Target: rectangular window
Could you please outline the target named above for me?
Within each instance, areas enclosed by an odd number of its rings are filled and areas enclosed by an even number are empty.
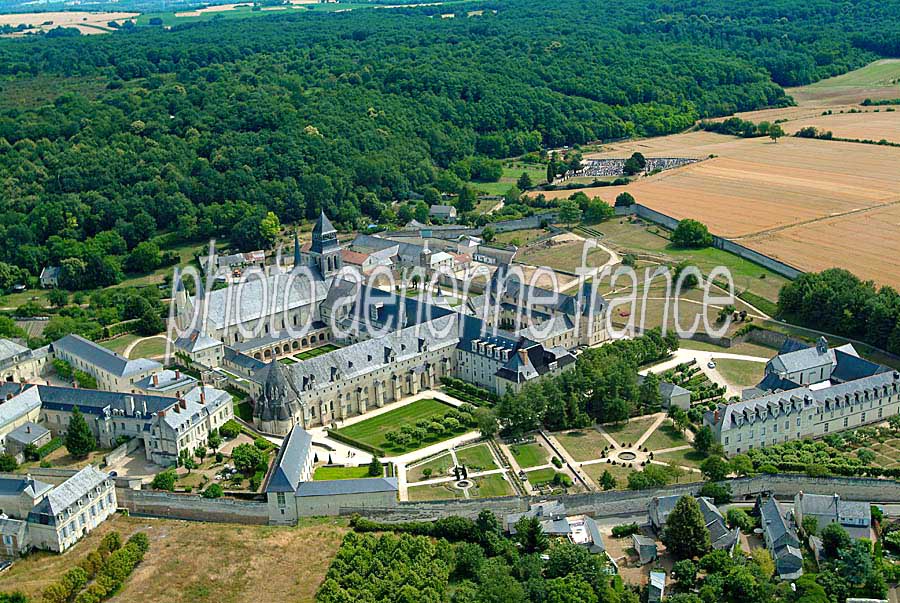
[[[848,426],[848,417],[845,417],[843,420],[843,426],[846,427]]]
[[[826,422],[824,424],[824,432],[827,433],[829,432],[829,424],[830,423]]]
[[[799,427],[801,426],[801,419],[799,416],[796,420],[796,426]]]
[[[282,492],[278,492],[277,495],[277,502],[279,506],[284,506],[285,504],[285,494]]]

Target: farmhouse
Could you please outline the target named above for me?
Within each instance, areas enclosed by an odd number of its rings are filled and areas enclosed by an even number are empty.
[[[900,412],[900,373],[861,358],[850,343],[830,350],[824,337],[814,347],[793,348],[778,355],[767,363],[765,377],[756,387],[744,393],[744,401],[732,404],[720,404],[716,410],[705,413],[704,420],[729,455],[754,448],[807,437],[812,438],[881,421]]]
[[[454,206],[446,205],[434,205],[429,208],[429,216],[432,218],[451,223],[456,221],[457,215],[457,210]]]

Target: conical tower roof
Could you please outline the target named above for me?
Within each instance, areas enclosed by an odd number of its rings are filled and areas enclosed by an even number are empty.
[[[262,393],[253,413],[264,421],[276,420],[287,420],[293,415],[298,397],[296,392],[285,374],[283,366],[277,359],[273,359],[263,370],[265,371]]]
[[[313,235],[320,235],[330,233],[336,233],[337,231],[324,213],[324,211],[322,211],[313,228]]]

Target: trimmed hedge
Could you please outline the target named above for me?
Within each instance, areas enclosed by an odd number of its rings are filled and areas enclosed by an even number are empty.
[[[477,406],[486,405],[490,406],[499,402],[499,396],[488,390],[481,388],[462,380],[450,377],[442,377],[441,382],[448,394]]]
[[[60,448],[64,445],[64,440],[59,437],[54,437],[51,441],[44,445],[39,448],[37,452],[39,459],[42,459],[56,450]]]
[[[358,532],[387,532],[404,533],[415,535],[429,536],[435,538],[444,538],[450,541],[457,541],[478,542],[480,534],[477,524],[471,519],[455,516],[442,518],[435,521],[409,522],[377,522],[357,515],[353,515],[350,523],[351,527]]]
[[[330,429],[326,429],[327,436],[332,439],[362,450],[376,456],[381,457],[387,456],[384,449],[369,444],[348,436],[336,430]]]

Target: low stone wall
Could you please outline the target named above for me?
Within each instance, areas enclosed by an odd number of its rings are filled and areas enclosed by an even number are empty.
[[[118,506],[135,515],[190,520],[250,524],[267,524],[269,517],[266,503],[261,501],[250,501],[224,498],[220,499],[206,499],[199,495],[137,490],[117,489]]]
[[[131,453],[135,451],[142,446],[143,442],[140,438],[133,438],[115,448],[106,455],[104,457],[104,466],[108,467],[125,459]]]
[[[891,502],[900,501],[900,481],[869,478],[835,477],[821,478],[813,478],[798,474],[778,474],[731,480],[732,493],[736,501],[741,497],[752,497],[762,492],[770,492],[779,497],[792,497],[799,492],[828,495],[837,494],[846,499],[873,502]]]

